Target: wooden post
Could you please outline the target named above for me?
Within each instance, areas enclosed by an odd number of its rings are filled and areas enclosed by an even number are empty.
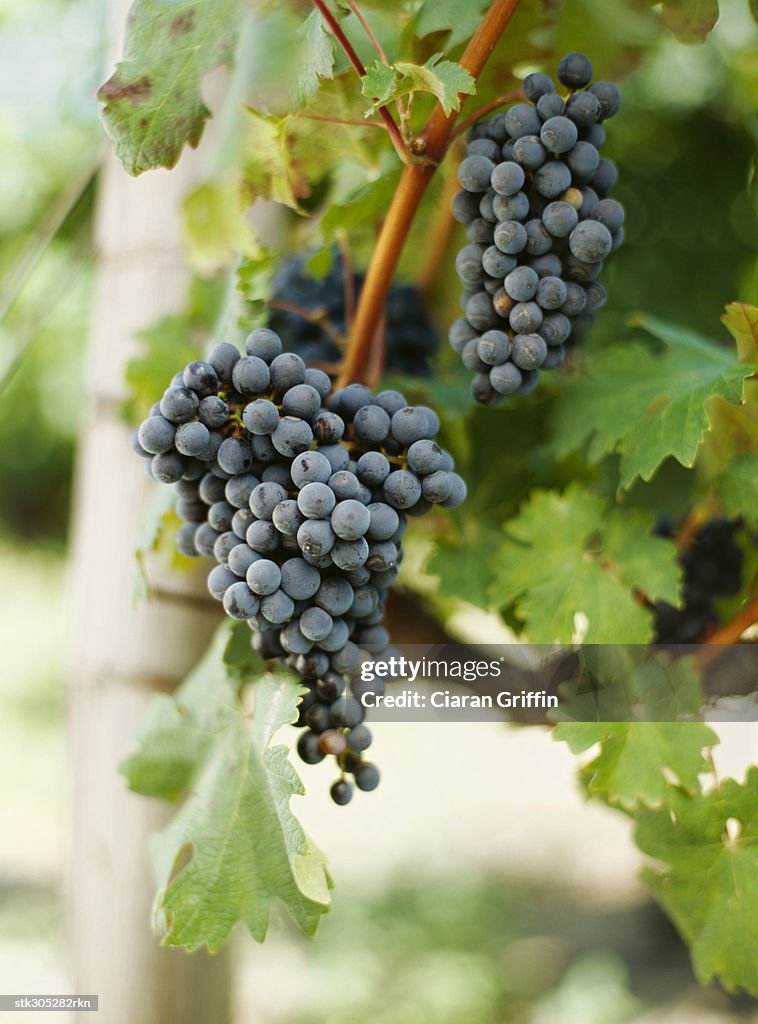
[[[134,606],[135,544],[150,484],[128,445],[129,430],[119,416],[126,362],[136,350],[135,331],[184,306],[188,277],[182,246],[179,214],[182,198],[198,177],[201,155],[187,152],[172,172],[157,171],[132,180],[109,155],[101,178],[96,228],[99,259],[88,363],[88,404],[91,414],[81,440],[76,487],[71,592],[73,654],[69,707],[73,821],[68,880],[70,939],[75,992],[100,994],[100,1018],[110,1024],[227,1024],[230,1018],[228,958],[162,948],[152,933],[150,915],[154,886],[148,859],[148,838],[172,813],[169,806],[130,793],[115,767],[133,746],[135,729],[155,690],[173,690],[200,655],[221,615],[204,588],[205,565],[192,578],[174,576],[151,564],[150,572],[157,589],[153,601]],[[120,51],[129,0],[112,0],[114,54]],[[91,1012],[76,1015],[77,1024],[91,1024]]]

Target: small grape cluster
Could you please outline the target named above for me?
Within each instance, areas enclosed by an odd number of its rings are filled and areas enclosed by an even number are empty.
[[[716,597],[738,594],[742,584],[742,552],[736,541],[736,536],[742,524],[740,519],[733,520],[719,517],[708,521],[696,532],[681,552],[678,559],[684,573],[683,604],[679,609],[661,600],[654,604],[655,644],[696,644],[720,624],[714,601]],[[653,532],[659,536],[674,538],[674,528],[668,519],[660,519]]]
[[[347,804],[354,792],[344,773],[351,773],[359,790],[373,790],[380,780],[377,768],[362,757],[371,742],[361,698],[367,690],[382,691],[382,680],[366,685],[359,677],[363,660],[388,656],[390,637],[382,622],[388,590],[397,577],[408,516],[420,516],[434,505],[450,508],[462,503],[467,491],[450,455],[435,442],[440,420],[430,407],[410,406],[398,391],[373,392],[359,383],[334,391],[327,373],[307,366],[298,354],[283,352],[281,338],[270,329],[257,329],[247,337],[244,356],[228,342],[214,347],[207,360],[192,362],[176,378],[133,435],[132,446],[145,459],[149,476],[176,489],[176,510],[183,522],[175,538],[183,554],[213,557],[217,563],[207,578],[209,590],[233,619],[246,620],[253,631],[252,647],[263,659],[282,659],[299,673],[307,689],[297,724],[306,729],[298,741],[299,756],[311,765],[333,754],[343,774],[330,789],[336,804]]]
[[[335,253],[330,271],[322,279],[316,279],[306,271],[307,258],[301,257],[284,260],[275,274],[269,327],[279,334],[286,350],[298,353],[308,364],[337,362],[343,356],[335,334],[345,336],[347,328],[345,302],[345,270],[341,254]],[[389,290],[385,306],[386,322],[386,367],[389,371],[419,378],[430,376],[429,360],[439,348],[439,336],[428,316],[419,293],[413,286],[393,284]],[[361,272],[354,272],[352,283],[356,301],[366,276]],[[297,310],[305,310],[311,318],[304,317]]]
[[[616,85],[600,80],[591,85],[592,65],[584,55],[572,52],[560,61],[558,79],[570,92],[564,100],[549,76],[539,73],[528,75],[522,85],[527,100],[472,127],[465,156],[457,172],[462,189],[452,200],[453,217],[466,225],[467,244],[458,254],[455,267],[465,290],[462,296],[463,316],[452,324],[448,339],[467,369],[473,372],[472,394],[479,403],[491,405],[511,394],[528,394],[538,385],[538,369],[555,369],[565,361],[567,341],[576,340],[608,297],[598,278],[606,257],[621,245],[624,235],[624,208],[608,195],[617,179],[616,165],[598,154],[606,136],[602,123],[619,111],[620,95]]]

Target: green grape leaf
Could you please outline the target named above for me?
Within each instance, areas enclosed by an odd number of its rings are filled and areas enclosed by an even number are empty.
[[[269,746],[272,735],[281,724],[295,720],[301,687],[289,679],[267,675],[256,684],[254,724],[251,728],[244,715],[235,712],[204,750],[190,794],[168,827],[152,839],[151,852],[159,887],[154,910],[154,923],[165,944],[193,950],[205,945],[214,953],[226,940],[237,923],[243,922],[258,942],[265,938],[273,899],[281,899],[302,931],[313,936],[323,915],[330,909],[330,880],[322,853],[310,842],[289,807],[291,796],[305,792],[283,746]]]
[[[225,655],[235,635],[234,627],[224,622],[217,631],[205,654],[172,696],[160,694],[153,699],[141,724],[137,738],[137,751],[122,762],[119,768],[131,789],[144,795],[175,801],[189,789],[215,734],[226,727],[236,714],[239,679],[228,671]],[[263,670],[263,663],[256,658],[258,675]]]
[[[682,722],[620,721],[616,722],[585,722],[559,723],[554,730],[554,740],[566,742],[573,753],[579,754],[599,743],[601,752],[580,769],[580,780],[587,794],[627,812],[639,805],[659,806],[670,788],[667,776],[673,775],[688,792],[697,792],[699,785],[699,775],[709,768],[703,751],[717,744],[719,740],[712,730],[700,722]]]
[[[451,49],[465,40],[473,34],[489,4],[488,0],[424,0],[417,17],[415,28],[416,35],[420,37],[439,32],[449,32],[446,44],[446,49]]]
[[[640,809],[635,840],[642,851],[660,863],[645,869],[642,876],[690,946],[695,974],[703,985],[717,977],[728,990],[743,989],[758,996],[758,779],[758,768],[752,766],[743,784],[727,778],[713,792],[689,794],[671,786],[663,806],[658,809]]]
[[[505,538],[491,560],[494,580],[489,593],[497,605],[515,605],[516,616],[524,622],[530,639],[535,643],[569,642],[578,638],[588,643],[645,643],[651,639],[651,613],[633,596],[635,587],[652,597],[676,598],[678,588],[674,546],[670,542],[649,536],[651,519],[630,511],[608,513],[605,503],[576,484],[572,484],[564,493],[535,490],[516,517],[504,523]]]
[[[557,722],[676,722],[701,718],[705,699],[701,675],[691,657],[671,658],[666,652],[656,651],[641,645],[602,644],[582,646],[579,652],[583,667],[578,680],[561,684],[560,691],[563,699],[558,709],[549,713],[550,719]]]
[[[693,465],[707,429],[706,400],[716,394],[737,405],[743,399],[743,383],[758,367],[737,360],[730,352],[693,332],[650,317],[640,318],[637,323],[665,344],[666,352],[660,356],[637,344],[614,347],[597,355],[587,373],[567,386],[555,420],[557,454],[563,455],[587,442],[590,461],[595,462],[608,453],[620,453],[620,486],[627,490],[638,476],[648,482],[666,457],[671,456],[687,468]],[[623,415],[619,415],[619,396],[623,394]]]
[[[197,147],[210,112],[203,101],[201,88],[204,75],[218,66],[232,62],[240,20],[240,0],[218,0],[214,4],[196,0],[135,0],[129,12],[124,57],[109,80],[100,87],[97,98],[103,103],[102,115],[106,131],[113,141],[115,153],[129,174],[136,175],[157,167],[171,168],[176,164],[185,145]]]
[[[301,42],[298,81],[298,96],[301,103],[318,93],[322,78],[332,78],[334,63],[334,53],[332,39],[325,29],[320,13],[314,9],[308,17],[297,35]]]
[[[479,520],[466,520],[465,533],[460,536],[447,536],[437,541],[426,567],[427,572],[440,578],[444,583],[444,593],[453,595],[457,598],[484,609],[489,608],[490,604],[487,594],[492,578],[489,556],[499,543],[498,532]]]
[[[718,0],[664,0],[661,4],[660,15],[665,26],[682,42],[686,44],[703,43],[718,20],[719,10]]]
[[[362,81],[362,94],[375,100],[374,107],[380,107],[397,98],[419,91],[432,93],[438,99],[446,114],[460,108],[461,99],[459,94],[472,95],[476,93],[476,83],[468,71],[456,63],[442,59],[442,54],[436,53],[424,65],[402,62],[395,63],[391,68],[377,60],[368,70]]]
[[[246,220],[244,207],[238,181],[222,179],[202,183],[187,195],[183,204],[183,225],[189,258],[193,267],[198,273],[208,275],[216,273],[234,263],[241,253],[246,254],[256,247],[255,235]]]
[[[726,307],[726,313],[720,318],[734,338],[737,346],[738,358],[743,362],[758,363],[758,308],[744,303],[732,303]]]
[[[298,200],[309,195],[310,190],[303,168],[295,160],[289,136],[291,118],[287,115],[283,117],[263,114],[249,107],[245,109],[246,116],[241,127],[243,151],[243,179],[246,198],[250,201],[256,198],[268,198],[285,205],[298,212],[302,212]]]
[[[735,517],[741,515],[754,527],[758,521],[758,453],[752,452],[737,456],[729,465],[718,487],[718,494],[724,510],[728,516]]]

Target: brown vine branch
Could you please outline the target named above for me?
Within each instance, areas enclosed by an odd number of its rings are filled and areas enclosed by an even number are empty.
[[[377,324],[383,309],[390,283],[413,220],[436,167],[445,155],[457,113],[446,114],[439,102],[433,110],[424,129],[414,141],[413,152],[422,159],[404,167],[367,270],[350,336],[344,369],[338,381],[338,386],[364,380],[370,363],[371,347]],[[518,5],[520,0],[494,0],[461,57],[460,63],[476,80]]]
[[[758,597],[755,597],[728,623],[711,634],[703,643],[701,649],[697,651],[695,657],[699,667],[704,668],[712,664],[722,656],[724,649],[737,643],[744,632],[758,622]]]
[[[474,124],[489,113],[494,110],[518,99],[524,100],[524,95],[523,90],[519,88],[501,96],[478,108],[457,125],[452,135],[453,139],[458,137],[465,132]]]
[[[363,79],[366,75],[366,69],[352,45],[336,19],[323,0],[311,0],[327,23],[359,77]],[[379,107],[378,113],[382,119],[395,149],[402,162],[407,165],[410,159],[408,150],[398,126],[387,107]]]

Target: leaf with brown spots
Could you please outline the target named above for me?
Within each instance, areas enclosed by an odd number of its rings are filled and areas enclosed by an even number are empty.
[[[127,172],[135,176],[147,170],[159,167],[171,168],[176,164],[185,145],[196,146],[200,140],[209,111],[202,99],[201,88],[204,74],[221,65],[230,63],[236,43],[240,20],[240,0],[196,0],[180,3],[169,0],[135,0],[129,12],[124,57],[109,80],[101,86],[97,96],[103,104],[102,117],[116,154]]]

